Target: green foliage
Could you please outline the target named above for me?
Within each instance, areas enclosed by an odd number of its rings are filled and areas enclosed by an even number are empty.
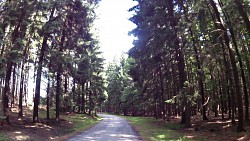
[[[178,94],[177,96],[173,96],[172,98],[165,101],[166,103],[173,104],[175,103],[175,99],[178,99]]]
[[[249,49],[247,49],[250,32],[248,31],[249,19],[246,15],[249,15],[249,2],[245,1],[231,1],[221,0],[217,1],[211,0],[180,1],[146,0],[143,1],[137,0],[138,4],[129,10],[136,13],[130,19],[137,27],[128,33],[135,36],[134,45],[129,51],[128,54],[131,59],[130,66],[127,73],[132,79],[134,85],[139,93],[139,97],[136,101],[142,105],[141,110],[150,115],[163,118],[167,115],[178,115],[178,112],[187,112],[185,110],[201,111],[198,107],[202,107],[201,115],[206,113],[207,106],[215,112],[214,107],[221,106],[222,110],[229,109],[231,114],[233,111],[234,103],[238,103],[240,108],[242,97],[244,91],[244,104],[248,107],[248,97],[246,85],[249,81],[250,68],[249,63]],[[122,97],[122,101],[126,101],[127,97],[133,97],[129,94],[132,88],[129,88]],[[237,3],[241,4],[243,8],[239,8]],[[236,77],[241,72],[240,78]],[[236,100],[235,93],[239,99]],[[248,110],[245,108],[246,116]],[[191,109],[184,107],[191,106]],[[207,99],[206,105],[203,105]],[[237,86],[239,82],[241,86]],[[181,114],[183,118],[185,114]],[[247,83],[244,83],[247,78]]]
[[[66,108],[77,105],[84,112],[93,113],[96,108],[105,104],[105,110],[111,112],[138,115],[146,115],[164,118],[168,115],[176,115],[182,112],[183,103],[191,104],[192,108],[199,107],[202,99],[211,99],[207,104],[210,109],[219,105],[225,109],[239,109],[240,106],[235,107],[234,103],[240,103],[241,98],[245,98],[245,108],[247,105],[249,88],[245,86],[250,82],[249,49],[250,34],[247,28],[249,19],[243,20],[242,12],[250,14],[249,1],[241,1],[243,8],[238,8],[236,1],[219,0],[214,9],[212,5],[213,0],[176,1],[172,0],[167,1],[161,0],[136,0],[138,4],[129,10],[135,13],[130,19],[137,27],[128,34],[135,35],[134,46],[128,52],[128,58],[123,56],[118,62],[109,65],[105,73],[103,68],[104,61],[99,50],[99,43],[92,32],[93,22],[96,17],[94,10],[100,0],[79,1],[71,0],[43,1],[5,1],[0,1],[0,77],[5,86],[3,94],[9,94],[6,90],[14,94],[21,90],[15,86],[28,87],[28,78],[41,78],[38,74],[42,74],[51,81],[49,88],[50,103],[56,103],[55,96],[59,95],[60,106]],[[240,87],[238,92],[239,96],[237,100],[234,95],[237,83]],[[234,78],[237,73],[242,74],[239,78],[239,83]],[[20,72],[24,72],[23,81],[16,80],[20,78]],[[201,94],[201,81],[204,88],[204,95]],[[246,92],[245,97],[241,96],[241,89]],[[46,103],[47,98],[41,98],[42,104]],[[40,92],[41,87],[37,87],[36,92]],[[32,70],[37,73],[31,74]],[[28,89],[23,87],[24,92]],[[61,75],[56,78],[56,74]],[[86,107],[85,112],[82,107]],[[216,7],[219,11],[215,12]]]
[[[13,95],[20,89],[15,86],[22,87],[23,93],[27,94],[29,78],[36,78],[36,88],[35,92],[34,109],[38,109],[39,101],[44,105],[50,100],[49,105],[54,109],[55,103],[59,103],[61,109],[72,110],[71,107],[82,102],[82,97],[76,97],[84,92],[86,97],[92,93],[94,94],[88,97],[85,104],[94,103],[88,110],[93,110],[105,100],[104,91],[104,79],[102,75],[103,71],[103,59],[99,50],[99,44],[91,31],[91,27],[93,27],[93,22],[96,16],[94,11],[99,0],[91,0],[87,3],[83,1],[66,0],[48,1],[31,1],[1,1],[0,6],[1,10],[0,15],[0,47],[1,51],[0,58],[0,76],[7,84],[5,89],[10,90]],[[49,99],[45,98],[40,97],[40,90],[43,84],[44,79],[48,79],[50,84],[47,88]],[[24,71],[23,80],[19,81],[21,73]],[[81,90],[80,86],[87,84],[87,88]],[[13,104],[18,104],[15,100]],[[75,90],[79,90],[77,94]],[[45,75],[40,77],[40,74]],[[74,82],[74,89],[72,85]],[[59,110],[57,106],[57,111]]]
[[[132,80],[130,76],[128,74],[131,67],[131,63],[133,62],[133,59],[129,58],[125,59],[124,57],[120,58],[119,62],[112,64],[110,64],[106,72],[107,80],[107,86],[108,100],[106,103],[106,110],[107,108],[109,113],[110,112],[119,114],[122,112],[125,114],[132,113],[136,112],[135,111],[140,109],[140,105],[142,105],[137,101],[141,100],[139,96],[140,92],[137,86]]]

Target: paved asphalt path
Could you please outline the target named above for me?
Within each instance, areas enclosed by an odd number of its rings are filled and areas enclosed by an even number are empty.
[[[117,116],[113,115],[99,114],[99,116],[103,117],[103,120],[98,123],[98,124],[86,131],[69,139],[68,141],[141,141],[138,135],[131,127],[126,120]]]

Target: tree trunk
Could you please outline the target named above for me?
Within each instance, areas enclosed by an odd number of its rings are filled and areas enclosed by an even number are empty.
[[[205,98],[204,87],[202,77],[203,73],[203,69],[201,67],[201,62],[199,56],[198,50],[196,44],[193,31],[191,27],[188,28],[188,29],[191,36],[192,44],[193,42],[193,47],[195,55],[195,57],[197,65],[198,81],[199,89],[201,97],[202,110],[202,114],[203,120],[208,120],[207,116],[206,115],[206,108],[207,110],[205,103]],[[186,21],[187,22],[189,22],[190,21],[188,17],[188,13],[186,7],[184,5],[184,1],[182,0],[180,3],[181,8],[183,9]]]
[[[237,5],[239,13],[243,19],[244,22],[248,31],[249,37],[250,35],[250,22],[247,14],[244,9],[244,7],[241,0],[234,0],[234,3]]]
[[[88,86],[86,82],[86,88],[84,87],[85,85],[85,83],[82,83],[82,97],[81,101],[82,107],[81,105],[82,109],[81,111],[83,111],[81,112],[85,114],[86,113],[85,104],[85,100],[86,102],[85,98],[85,94],[87,91]]]
[[[215,81],[213,71],[211,66],[210,71],[210,78],[212,82],[213,86],[212,87],[212,93],[214,94],[212,94],[214,102],[212,107],[214,111],[215,115],[215,117],[218,117],[218,107],[217,109],[218,105],[216,99],[217,98],[216,93],[214,82]]]
[[[35,92],[34,101],[33,118],[33,122],[39,122],[38,108],[40,100],[40,91],[41,83],[42,67],[44,59],[45,51],[46,51],[48,36],[50,35],[45,34],[43,39],[42,46],[40,51],[38,63],[38,67],[36,75],[36,81]],[[54,6],[51,12],[51,14],[49,18],[49,21],[46,23],[49,23],[52,19],[54,15],[55,7],[56,6]]]
[[[72,92],[72,96],[73,106],[72,104],[73,108],[72,106],[72,112],[75,112],[75,94],[76,84],[75,80],[76,82],[75,78],[76,79],[74,75],[73,78],[73,83]]]
[[[224,46],[223,48],[223,53],[224,51],[223,56],[223,58],[226,71],[225,70],[226,76],[226,81],[227,89],[228,101],[228,105],[229,117],[228,117],[229,119],[232,118],[232,111],[234,103],[232,104],[231,100],[232,98],[232,94],[231,96],[230,92],[232,93],[234,93],[230,91],[230,86],[229,77],[231,77],[230,73],[231,75],[231,73],[228,61],[227,62]],[[223,43],[222,44],[223,46]]]
[[[49,121],[50,117],[50,81],[49,70],[48,72],[48,76],[47,89],[46,103],[46,116]],[[50,66],[49,69],[50,71]]]
[[[92,115],[93,109],[93,93],[91,92],[93,92],[91,88],[90,89],[89,87],[89,93],[88,91],[89,95],[89,113],[87,114]],[[90,86],[91,87],[91,83],[90,81]],[[119,109],[120,111],[120,108]]]
[[[1,42],[0,44],[1,50],[0,56],[2,57],[5,50],[5,46],[4,43]],[[6,28],[7,30],[8,24],[6,23],[4,24],[0,24],[3,26],[0,27],[2,31],[2,33],[6,33]],[[0,40],[3,40],[4,36],[4,34],[0,34]],[[1,66],[2,68],[2,63]]]
[[[174,15],[174,1],[172,0],[168,1],[167,2],[167,8],[169,16],[170,18],[171,16],[170,24],[173,29],[173,37],[175,37],[174,43],[176,54],[176,59],[178,64],[179,82],[179,89],[182,90],[184,89],[185,82],[187,81],[187,75],[185,71],[185,63],[184,56],[182,50],[182,49],[179,44],[179,39],[177,33],[177,29],[175,28],[178,24],[178,20],[177,19]],[[184,94],[183,104],[183,110],[182,112],[181,123],[186,125],[184,126],[187,128],[191,127],[191,110],[190,103],[187,98],[187,97],[189,94],[187,92],[185,96]]]
[[[221,105],[220,103],[221,107],[220,105],[221,109],[222,120],[224,120],[224,104],[223,100],[224,102],[223,97],[221,85],[221,80],[220,73],[218,70],[218,93],[220,100]]]
[[[16,102],[18,98],[19,97],[20,89],[17,88],[20,88],[20,80],[21,82],[20,78],[21,80],[20,75],[16,75],[16,82],[15,87],[16,91],[15,89],[15,95],[14,93],[15,97],[14,95]],[[15,72],[19,74],[20,73],[21,63],[19,63],[18,62],[17,67],[16,71],[18,72]],[[17,103],[18,105],[18,102]]]
[[[23,59],[21,67],[21,72],[20,85],[19,100],[19,111],[18,118],[22,118],[23,116],[23,99],[24,85],[25,81],[24,83],[25,76],[24,78],[25,74],[24,73],[25,65],[27,61],[27,54],[30,41],[30,40],[29,38],[28,45],[27,44],[23,52]]]
[[[8,102],[9,104],[10,89],[9,84],[10,86],[10,81],[11,77],[12,67],[14,64],[12,59],[13,55],[12,56],[11,52],[10,52],[7,57],[7,66],[5,78],[5,83],[4,92],[2,96],[3,96],[3,107],[4,115],[6,115],[6,120],[9,125],[10,123],[9,118],[9,114],[7,114],[9,111],[9,107]],[[18,21],[12,34],[12,42],[14,46],[9,50],[12,51],[17,48],[18,48],[18,45],[16,45],[16,40],[17,42],[18,37],[22,37],[22,35],[25,35],[25,27],[23,30],[22,27],[21,28],[23,21],[25,18],[26,13],[26,9],[25,9],[23,10],[22,11],[21,16],[19,16],[17,21]]]
[[[36,75],[36,79],[35,92],[34,100],[33,115],[33,122],[39,122],[38,108],[40,101],[40,92],[41,82],[42,68],[44,57],[46,49],[48,36],[45,36],[43,40],[42,46],[40,52],[38,63],[38,67]]]
[[[61,67],[59,67],[57,72],[56,81],[57,79],[56,94],[56,121],[59,122],[60,108],[60,103],[61,89],[61,69],[60,71]]]
[[[245,131],[243,124],[243,109],[242,94],[240,88],[239,74],[238,73],[236,62],[233,51],[230,46],[230,41],[228,35],[227,36],[227,31],[222,23],[221,19],[220,14],[214,1],[212,0],[210,0],[210,3],[213,8],[214,11],[217,19],[220,24],[219,27],[223,32],[223,36],[225,41],[226,46],[227,46],[231,63],[233,71],[235,84],[236,95],[238,107],[238,113],[239,117],[238,118],[239,120],[237,130],[238,132]]]
[[[231,87],[230,88],[231,98],[231,102],[232,116],[232,124],[233,124],[237,123],[235,121],[235,116],[236,110],[235,112],[236,107],[235,100],[236,102],[235,94],[233,86],[233,82],[232,77],[229,77],[229,84]],[[231,76],[231,72],[230,70],[230,75],[228,76]],[[228,64],[230,65],[229,62]]]
[[[19,100],[19,109],[18,118],[22,118],[23,116],[23,105],[22,107],[23,103],[23,93],[24,79],[24,63],[25,63],[23,60],[21,67],[21,72],[20,85]]]
[[[194,53],[195,51],[195,56],[197,65],[198,81],[199,87],[201,98],[202,110],[202,114],[203,120],[208,120],[208,119],[206,115],[206,108],[207,110],[205,103],[205,98],[204,87],[202,77],[203,73],[203,69],[201,67],[201,63],[199,57],[198,49],[197,49],[194,37],[193,32],[190,27],[189,30],[189,31],[192,38]]]
[[[61,87],[62,79],[61,77],[62,73],[62,63],[60,62],[58,62],[57,79],[56,95],[56,121],[59,122],[60,108],[60,96],[62,95],[62,91]],[[66,24],[67,20],[65,20],[63,25],[63,29],[61,38],[60,42],[59,51],[61,54],[63,51],[64,45],[66,37]]]
[[[247,89],[247,85],[244,69],[242,58],[240,52],[238,48],[238,45],[236,41],[235,35],[230,19],[229,19],[227,14],[224,10],[223,13],[225,16],[226,22],[229,28],[229,31],[231,34],[232,41],[235,48],[236,53],[239,63],[241,73],[241,77],[243,86],[244,99],[244,103],[246,108],[245,109],[245,120],[249,120],[249,111],[248,106],[249,108],[249,102]],[[222,4],[220,1],[220,5],[222,8]]]
[[[11,107],[13,107],[15,103],[15,93],[16,79],[16,66],[18,65],[14,64],[14,66],[12,76],[12,87],[11,91],[12,89],[11,96],[12,100],[11,101]]]
[[[6,116],[6,120],[9,125],[10,123],[9,116],[8,111],[9,113],[9,97],[10,91],[9,87],[11,74],[12,68],[12,62],[8,62],[7,65],[7,69],[5,79],[5,84],[4,91],[2,96],[3,102],[3,107],[4,115]]]
[[[160,79],[161,92],[160,99],[161,103],[160,101],[161,104],[160,105],[162,113],[162,118],[165,119],[166,115],[166,109],[165,111],[166,106],[165,101],[165,96],[164,81],[164,77],[162,72],[162,68],[161,65],[159,69],[160,75],[159,73],[160,77],[159,75]]]
[[[68,85],[67,76],[65,74],[64,80],[65,78],[64,89],[64,90],[65,95],[68,91]]]
[[[81,99],[80,86],[77,87],[79,91],[78,90],[77,103],[78,109],[77,113],[80,113],[81,111]]]

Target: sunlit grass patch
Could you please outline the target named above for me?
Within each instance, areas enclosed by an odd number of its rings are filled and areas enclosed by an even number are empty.
[[[40,118],[44,118],[44,120],[47,116],[47,112],[46,109],[40,108],[39,111],[39,116]],[[54,109],[50,109],[49,114],[51,119],[54,119],[56,117],[56,113]]]
[[[187,137],[182,133],[181,133],[177,131],[183,129],[184,126],[177,123],[166,123],[165,121],[159,120],[153,118],[145,117],[133,117],[123,116],[124,118],[128,120],[131,125],[136,128],[136,129],[139,133],[144,141],[185,141],[200,140],[198,139],[192,139]]]
[[[98,117],[94,117],[84,114],[76,114],[72,116],[66,116],[65,118],[74,125],[72,129],[71,130],[70,128],[71,132],[80,131],[86,130],[91,127],[98,123],[99,119],[100,120],[102,119]]]

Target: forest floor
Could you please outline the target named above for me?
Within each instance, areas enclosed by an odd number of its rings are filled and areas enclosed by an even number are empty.
[[[41,108],[39,111],[40,123],[33,123],[32,120],[32,111],[33,113],[32,107],[24,107],[24,116],[22,120],[18,120],[18,112],[17,108],[11,108],[10,120],[11,124],[11,125],[6,124],[6,122],[4,122],[4,126],[0,126],[0,141],[7,141],[5,140],[14,141],[40,141],[51,140],[60,141],[65,140],[81,131],[85,130],[91,127],[97,123],[98,123],[99,118],[95,118],[82,114],[66,114],[60,115],[60,121],[58,122],[55,120],[54,115],[55,111],[51,111],[51,120],[47,120],[45,119],[46,115],[45,109]]]
[[[221,120],[221,117],[215,117],[211,116],[208,121],[203,121],[199,116],[192,118],[192,128],[185,129],[183,125],[179,124],[180,122],[180,118],[173,118],[169,121],[159,120],[153,118],[141,117],[132,117],[122,116],[126,118],[129,122],[142,137],[143,141],[170,141],[168,140],[175,141],[250,141],[250,124],[246,122],[245,126],[246,132],[242,132],[240,133],[236,132],[237,125],[232,125],[230,120]]]
[[[230,141],[250,141],[250,122],[245,124],[246,132],[237,133],[236,131],[237,125],[232,125],[230,120],[221,120],[221,117],[216,117],[210,116],[208,121],[201,120],[200,116],[194,117],[192,119],[192,124],[193,128],[187,129],[183,128],[183,126],[179,124],[180,120],[179,118],[171,118],[169,122],[162,120],[157,120],[153,118],[141,117],[126,117],[122,116],[127,119],[130,123],[141,136],[144,141],[166,141],[170,140],[175,141]],[[32,107],[24,107],[24,116],[22,120],[18,120],[17,117],[18,109],[12,107],[10,117],[11,125],[9,125],[4,122],[4,126],[0,126],[0,141],[6,141],[7,138],[10,141],[14,140],[15,141],[39,141],[50,140],[61,141],[66,140],[71,137],[77,134],[81,131],[86,130],[98,123],[99,118],[95,118],[82,114],[66,114],[60,115],[60,119],[61,119],[59,123],[55,120],[54,115],[55,111],[51,110],[51,120],[46,120],[46,111],[43,107],[39,111],[40,123],[32,123]]]

